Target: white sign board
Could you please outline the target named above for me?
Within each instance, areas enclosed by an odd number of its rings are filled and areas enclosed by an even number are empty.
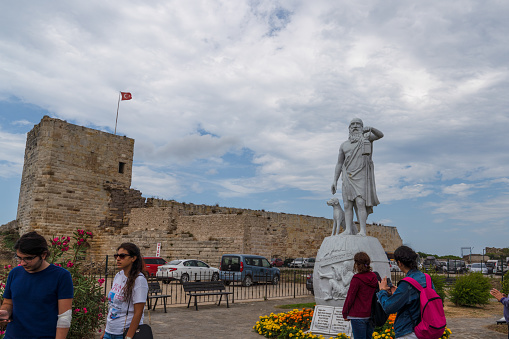
[[[160,256],[161,244],[162,243],[157,243],[156,252],[156,257],[159,257]]]
[[[351,330],[351,326],[350,322],[343,319],[342,312],[342,307],[334,307],[330,306],[317,305],[315,308],[311,325],[309,332],[320,334],[327,334],[336,335],[339,333],[344,333],[350,336],[352,335]]]

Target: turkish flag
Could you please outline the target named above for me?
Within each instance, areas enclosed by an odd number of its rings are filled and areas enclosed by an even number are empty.
[[[132,96],[130,92],[121,92],[122,100],[131,100],[132,98]]]

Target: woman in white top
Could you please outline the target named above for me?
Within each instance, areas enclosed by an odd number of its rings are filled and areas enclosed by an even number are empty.
[[[101,339],[123,339],[124,330],[128,329],[125,339],[132,339],[139,324],[143,324],[143,316],[148,290],[148,284],[145,276],[144,267],[144,263],[139,249],[135,244],[129,243],[122,243],[118,248],[115,257],[117,266],[120,270],[116,275],[113,281],[112,287],[108,295],[109,309],[106,323],[106,327]]]

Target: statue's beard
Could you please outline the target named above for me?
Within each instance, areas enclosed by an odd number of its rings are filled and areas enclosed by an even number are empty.
[[[355,131],[351,131],[349,135],[349,140],[351,143],[355,143],[359,141],[362,137],[362,133],[361,131],[357,131],[353,130]]]

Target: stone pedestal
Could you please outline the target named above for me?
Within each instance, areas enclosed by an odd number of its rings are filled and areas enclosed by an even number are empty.
[[[370,256],[372,270],[378,272],[382,278],[385,276],[390,277],[390,270],[387,257],[383,248],[378,240],[374,237],[357,235],[340,235],[329,236],[325,238],[317,254],[314,268],[313,281],[316,304],[338,307],[343,306],[353,274],[354,255],[359,252],[365,252]]]

